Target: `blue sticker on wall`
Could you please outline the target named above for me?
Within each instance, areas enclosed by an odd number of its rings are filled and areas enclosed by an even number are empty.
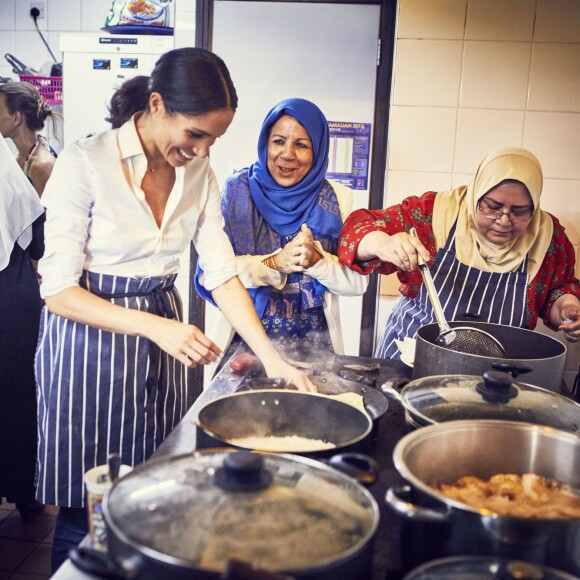
[[[370,162],[370,146],[371,124],[365,123],[328,121],[330,142],[329,153],[329,163],[327,177],[345,185],[353,190],[368,190],[368,170]]]

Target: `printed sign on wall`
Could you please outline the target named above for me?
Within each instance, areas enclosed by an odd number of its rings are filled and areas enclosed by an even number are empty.
[[[369,166],[371,123],[363,123],[328,121],[330,142],[328,170],[326,176],[345,185],[353,190],[366,190],[368,186],[368,170]]]

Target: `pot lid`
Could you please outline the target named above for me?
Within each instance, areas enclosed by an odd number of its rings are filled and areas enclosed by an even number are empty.
[[[574,580],[575,576],[555,569],[527,562],[490,556],[459,556],[434,560],[418,567],[405,576],[404,580],[541,580]]]
[[[223,572],[229,560],[239,560],[257,569],[278,572],[328,565],[357,552],[373,535],[378,524],[378,507],[371,494],[352,478],[320,462],[301,457],[243,451],[207,450],[188,454],[171,456],[141,465],[116,482],[104,501],[104,514],[109,531],[125,542],[160,559],[185,566]]]
[[[557,393],[528,384],[516,382],[509,373],[500,371],[488,371],[481,376],[471,375],[445,375],[425,377],[411,381],[401,392],[402,401],[413,417],[423,424],[437,423],[453,420],[491,419],[521,421],[547,426],[572,432],[580,432],[580,405],[572,400]]]

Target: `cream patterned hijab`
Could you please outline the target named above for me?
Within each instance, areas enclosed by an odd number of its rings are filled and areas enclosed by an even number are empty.
[[[539,270],[552,239],[553,227],[550,215],[539,208],[543,179],[542,169],[538,160],[533,154],[523,149],[513,148],[504,148],[491,153],[480,164],[470,184],[453,190],[438,193],[435,199],[433,218],[433,227],[437,249],[444,246],[453,224],[457,221],[455,245],[457,258],[465,264],[487,272],[513,272],[520,266],[523,259],[528,255],[527,271],[529,275],[528,280],[532,280]],[[497,245],[490,242],[478,230],[476,224],[477,202],[491,189],[506,179],[521,181],[530,192],[534,207],[534,213],[525,231],[517,238],[505,244]]]

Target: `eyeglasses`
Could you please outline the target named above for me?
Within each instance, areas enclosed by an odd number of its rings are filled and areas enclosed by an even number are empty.
[[[526,221],[530,219],[534,208],[528,207],[515,208],[508,212],[504,212],[500,210],[491,208],[484,201],[479,201],[477,205],[478,210],[482,213],[484,217],[495,220],[500,220],[504,214],[506,215],[510,221]]]

